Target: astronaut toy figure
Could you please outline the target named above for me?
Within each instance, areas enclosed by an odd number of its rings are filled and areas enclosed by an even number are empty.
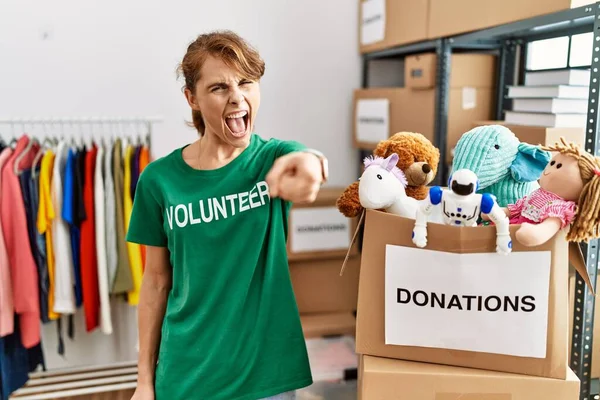
[[[494,223],[497,231],[496,251],[501,254],[511,253],[512,245],[509,228],[509,221],[508,217],[491,194],[477,194],[478,186],[478,179],[475,173],[467,169],[462,169],[454,172],[449,179],[448,189],[443,189],[438,186],[432,187],[427,198],[422,202],[421,206],[417,211],[415,226],[413,232],[413,242],[417,247],[424,248],[427,243],[427,218],[432,212],[435,207],[441,207],[442,214],[445,224],[457,226],[475,227],[481,214],[487,214]]]

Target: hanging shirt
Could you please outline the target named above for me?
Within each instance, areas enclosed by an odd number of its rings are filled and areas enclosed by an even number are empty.
[[[133,200],[135,196],[135,189],[139,178],[140,168],[140,164],[141,146],[137,146],[133,149],[133,153],[131,161],[131,170],[130,195]]]
[[[2,227],[9,259],[15,311],[19,316],[22,343],[25,348],[30,348],[40,343],[40,313],[37,268],[32,255],[28,237],[26,215],[18,177],[14,173],[15,160],[26,148],[30,139],[24,134],[17,142],[15,150],[2,169],[2,178],[1,217]],[[38,147],[34,145],[20,162],[18,168],[23,169],[30,168]]]
[[[62,215],[63,219],[69,224],[73,267],[74,287],[76,307],[80,307],[83,303],[83,298],[81,285],[80,262],[79,250],[80,244],[80,237],[76,205],[78,202],[79,190],[76,177],[77,173],[77,169],[79,155],[76,149],[70,149],[65,168],[65,176],[63,200]]]
[[[142,279],[142,258],[139,244],[130,242],[127,242],[127,247],[133,281],[133,290],[128,292],[128,301],[130,305],[137,305],[139,302],[139,295]],[[124,208],[125,234],[128,230],[132,210],[131,185],[131,170],[134,153],[134,148],[131,146],[127,146],[124,162]]]
[[[139,169],[140,175],[149,163],[149,150],[147,146],[143,145],[140,152],[139,165]],[[144,245],[140,245],[142,258],[142,268],[143,272],[145,270],[146,260],[146,246]]]
[[[125,224],[123,206],[124,208],[124,184],[123,157],[121,145],[121,140],[117,139],[114,144],[113,151],[113,174],[116,217],[116,229],[117,261],[117,268],[112,292],[116,294],[124,294],[134,289],[133,282],[126,241],[125,243]]]
[[[53,243],[52,228],[53,221],[55,217],[55,210],[51,195],[52,176],[55,156],[50,149],[44,155],[41,162],[39,196],[39,205],[37,223],[37,228],[39,232],[45,235],[46,241],[46,256],[48,271],[49,282],[48,299],[49,310],[48,315],[49,319],[54,320],[58,319],[60,315],[54,312],[55,284],[55,263]]]
[[[109,292],[108,270],[107,263],[106,235],[105,228],[106,222],[105,218],[104,171],[104,158],[105,150],[103,146],[99,146],[97,152],[94,179],[94,196],[95,218],[95,225],[96,253],[98,274],[100,305],[100,329],[105,334],[112,334],[112,325]]]
[[[57,212],[52,227],[53,246],[55,253],[54,303],[54,312],[62,314],[75,314],[76,308],[74,285],[74,277],[73,256],[70,231],[67,221],[64,220],[62,212]],[[68,159],[72,154],[65,142],[60,142],[56,149],[51,190],[51,196],[55,209],[64,211],[66,203],[70,201],[67,190],[68,185],[67,180],[68,176],[67,167]],[[70,188],[72,194],[72,184]]]
[[[96,163],[97,147],[93,146],[85,155],[84,172],[83,203],[86,217],[81,223],[81,272],[83,292],[86,329],[89,333],[99,326],[99,315],[100,307],[99,290],[95,228],[94,184],[94,171]]]
[[[14,332],[14,308],[12,288],[10,271],[9,258],[6,247],[3,231],[0,225],[0,337],[4,337]],[[5,164],[13,152],[11,148],[7,146],[0,154],[0,171],[2,171]],[[0,173],[0,204],[4,194],[2,182],[2,173]],[[0,222],[2,216],[0,212]]]
[[[14,322],[14,332],[11,334],[0,339],[0,399],[7,400],[11,398],[11,394],[22,387],[27,383],[29,376],[29,372],[34,371],[40,364],[45,370],[45,365],[41,343],[28,349],[24,347],[21,341],[21,330],[19,324],[19,319],[13,314]]]
[[[117,269],[117,251],[116,220],[115,197],[113,178],[114,180],[113,169],[113,149],[111,144],[106,149],[104,156],[104,193],[105,215],[106,256],[109,293],[113,293],[114,282]]]
[[[37,223],[39,204],[39,180],[40,166],[38,163],[29,170],[23,171],[21,178],[27,175],[31,175],[27,183],[30,200],[30,206],[31,216],[34,232],[35,251],[33,252],[36,263],[38,267],[38,284],[40,292],[40,311],[42,320],[45,324],[50,320],[49,315],[48,302],[50,281],[48,273],[45,235],[39,232],[37,228]]]
[[[39,232],[37,228],[38,194],[38,188],[33,188],[33,173],[32,169],[24,169],[19,176],[20,185],[23,196],[23,200],[27,221],[27,226],[31,251],[37,268],[38,278],[39,301],[41,318],[42,322],[46,323],[50,321],[49,314],[48,300],[49,292],[49,282],[45,257],[46,251],[46,240],[44,234]],[[37,164],[35,173],[39,174],[39,166]],[[40,237],[42,246],[39,246]]]

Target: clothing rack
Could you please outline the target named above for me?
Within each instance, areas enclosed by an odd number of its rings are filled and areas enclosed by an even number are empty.
[[[145,130],[145,142],[150,148],[153,124],[163,122],[163,116],[140,116],[118,117],[101,117],[97,116],[93,117],[84,116],[82,117],[0,117],[0,125],[10,125],[10,129],[13,137],[17,136],[15,127],[21,126],[23,131],[21,134],[25,131],[27,125],[34,126],[41,126],[43,130],[49,125],[52,129],[60,127],[62,132],[64,132],[64,126],[72,127],[77,125],[82,127],[89,124],[93,133],[93,125],[100,125],[101,128],[111,127],[111,132],[116,126],[122,134],[125,126],[133,126],[135,130],[138,124],[144,126]]]

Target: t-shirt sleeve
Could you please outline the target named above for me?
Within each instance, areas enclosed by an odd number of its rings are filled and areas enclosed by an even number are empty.
[[[304,145],[296,141],[290,141],[292,140],[288,141],[280,141],[277,148],[276,154],[276,158],[277,158],[296,151],[302,151],[307,149],[308,148]]]
[[[164,219],[163,208],[152,189],[156,187],[151,181],[151,176],[148,169],[141,174],[136,188],[136,192],[130,219],[129,227],[126,236],[127,241],[144,245],[163,247],[167,245],[167,238],[164,229]]]

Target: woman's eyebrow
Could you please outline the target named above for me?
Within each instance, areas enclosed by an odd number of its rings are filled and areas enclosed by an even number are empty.
[[[219,81],[213,82],[207,85],[209,86],[206,87],[211,88],[217,86],[227,86],[227,83],[225,81],[221,80]]]

